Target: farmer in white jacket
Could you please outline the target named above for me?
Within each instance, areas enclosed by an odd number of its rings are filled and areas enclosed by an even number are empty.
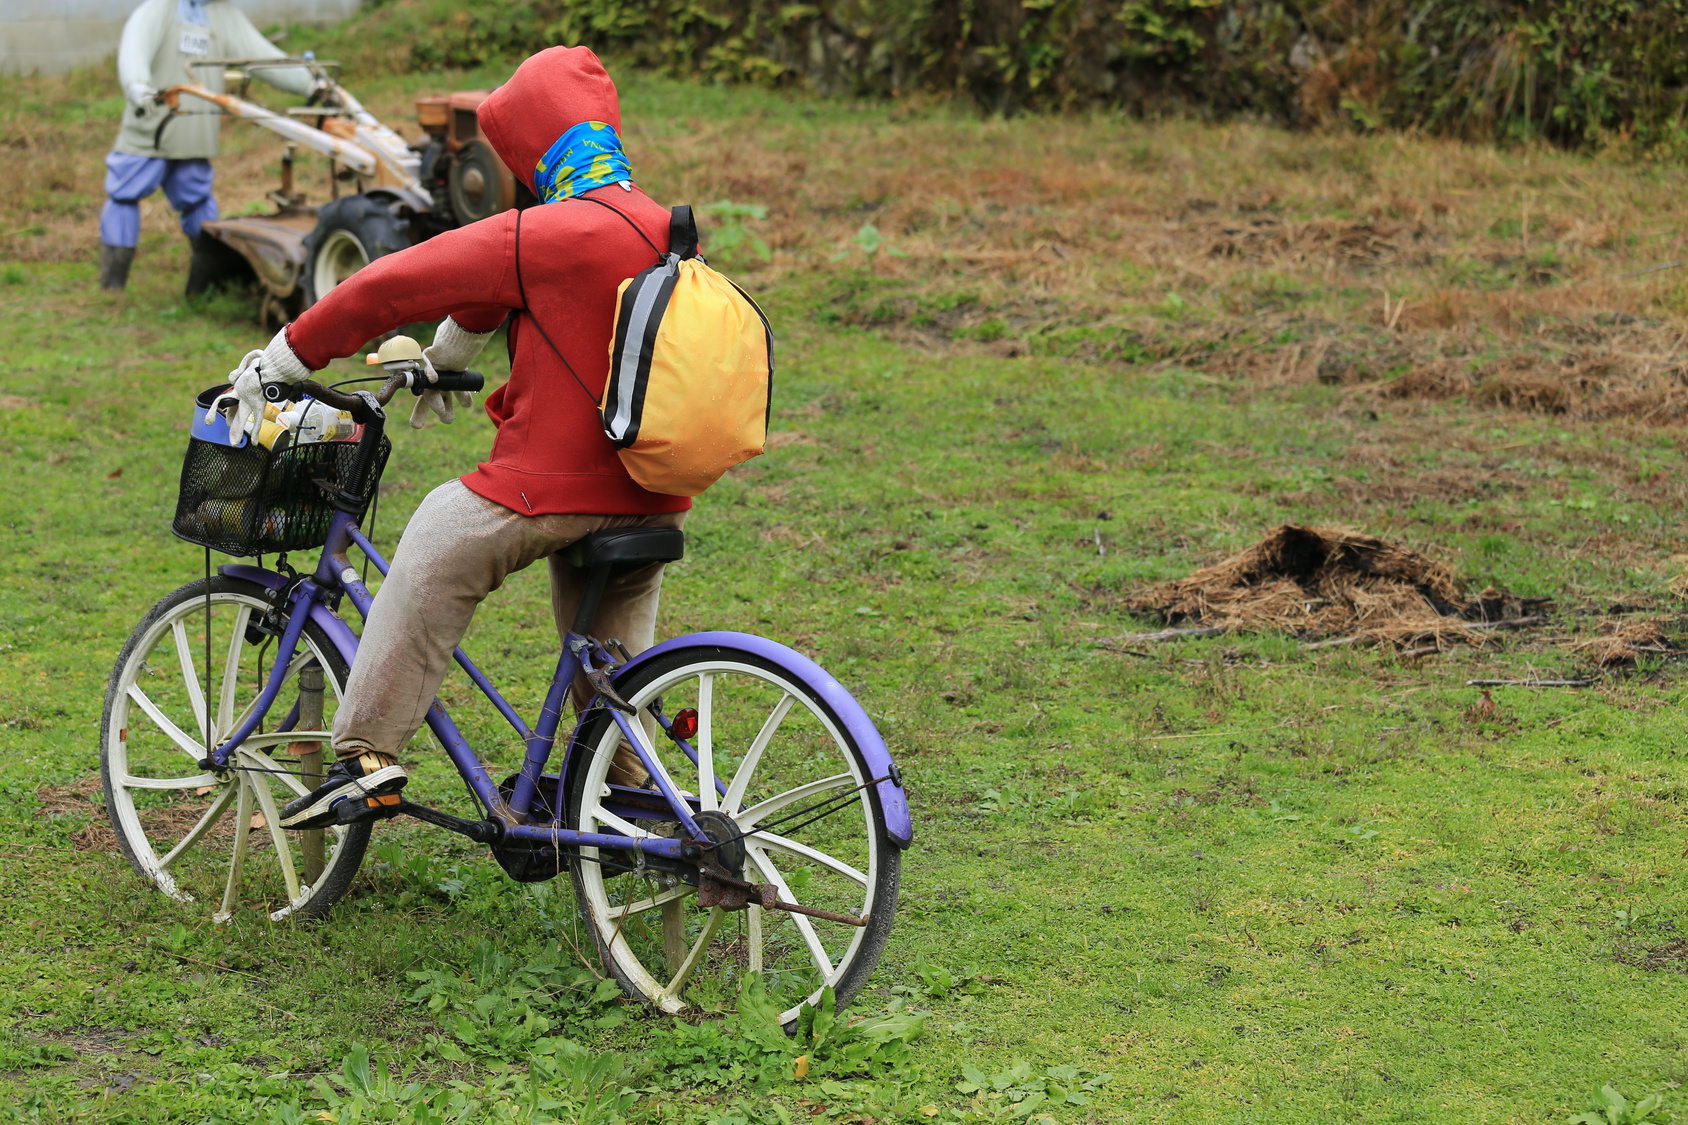
[[[183,96],[175,113],[154,100],[158,90],[194,81],[219,94],[224,91],[222,65],[191,65],[211,60],[283,58],[286,54],[268,41],[230,0],[143,0],[126,22],[118,54],[118,76],[128,101],[114,149],[107,157],[106,192],[109,198],[101,213],[100,287],[119,291],[125,286],[140,231],[139,201],[160,187],[181,217],[181,229],[195,243],[195,270],[189,273],[189,294],[202,287],[204,279],[194,277],[202,261],[215,262],[216,254],[201,253],[212,236],[201,233],[201,224],[218,216],[209,160],[217,154],[221,110],[204,100]],[[317,82],[305,67],[260,68],[254,74],[285,91],[306,96]]]

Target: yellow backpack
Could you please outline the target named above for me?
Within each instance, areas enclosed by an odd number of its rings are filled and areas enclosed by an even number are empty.
[[[698,234],[690,206],[671,209],[670,253],[619,286],[608,378],[597,402],[603,428],[633,480],[648,491],[681,496],[699,496],[730,468],[764,452],[770,412],[774,361],[772,332],[765,315],[751,298],[698,255]],[[595,198],[581,198],[616,212],[644,238],[636,224],[618,209]],[[519,214],[516,254],[520,287]]]

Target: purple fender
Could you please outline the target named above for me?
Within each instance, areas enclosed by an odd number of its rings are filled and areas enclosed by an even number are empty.
[[[320,627],[341,655],[349,669],[355,656],[358,642],[356,635],[347,623],[321,603],[312,606],[309,619]],[[227,564],[219,567],[218,572],[223,576],[250,581],[278,590],[286,586],[288,578],[280,573],[245,564]]]
[[[913,839],[911,818],[901,776],[878,730],[858,702],[828,673],[815,662],[788,647],[762,637],[735,632],[717,631],[683,635],[659,644],[635,657],[618,675],[622,675],[650,660],[683,648],[714,647],[760,657],[787,671],[812,691],[855,741],[863,756],[869,775],[883,779],[875,787],[885,818],[888,838],[899,848],[907,848]]]

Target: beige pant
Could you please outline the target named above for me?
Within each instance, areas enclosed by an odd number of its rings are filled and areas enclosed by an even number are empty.
[[[636,526],[681,527],[685,512],[654,515],[558,514],[526,517],[480,496],[455,479],[429,493],[410,521],[363,630],[346,693],[335,715],[331,741],[339,758],[370,750],[396,756],[423,723],[478,604],[511,574],[550,555],[552,607],[560,637],[571,625],[582,594],[582,575],[555,554],[591,531]],[[590,632],[598,638],[618,638],[634,654],[652,645],[664,564],[655,563],[614,576],[605,592]],[[575,687],[577,703],[584,701],[583,679]]]

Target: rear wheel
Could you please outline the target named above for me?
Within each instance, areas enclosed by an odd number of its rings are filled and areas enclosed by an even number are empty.
[[[677,649],[621,675],[615,684],[626,700],[641,710],[655,701],[670,719],[688,707],[697,713],[698,729],[690,752],[658,730],[653,756],[678,789],[694,795],[703,819],[743,833],[742,879],[776,887],[779,900],[869,919],[865,928],[754,905],[738,911],[699,907],[697,888],[672,872],[633,866],[633,853],[583,847],[572,869],[580,906],[604,963],[626,990],[670,1014],[728,1009],[745,974],[758,971],[788,1024],[829,985],[842,1006],[864,986],[883,950],[894,918],[901,854],[889,841],[867,764],[851,736],[813,685],[768,659],[716,645]],[[622,734],[605,715],[589,728],[576,752],[590,754],[573,773],[566,822],[579,831],[637,836],[675,836],[681,829],[671,812],[650,809],[650,794],[613,788],[609,781]]]
[[[306,307],[313,304],[371,261],[409,246],[408,223],[398,217],[383,203],[365,194],[338,197],[317,211],[317,224],[305,241],[305,263],[301,280]]]
[[[197,764],[250,715],[270,666],[275,641],[254,627],[269,607],[259,584],[218,576],[209,581],[209,621],[205,580],[184,586],[157,603],[136,628],[120,654],[108,687],[101,733],[101,759],[107,811],[121,850],[138,873],[172,899],[212,903],[214,921],[229,921],[240,908],[259,909],[273,919],[321,916],[343,895],[360,865],[370,834],[370,824],[289,833],[279,826],[279,808],[317,783],[300,773],[319,771],[335,709],[349,672],[338,650],[314,624],[307,624],[269,718],[235,752],[234,769],[216,773]],[[211,674],[205,673],[208,637]]]

